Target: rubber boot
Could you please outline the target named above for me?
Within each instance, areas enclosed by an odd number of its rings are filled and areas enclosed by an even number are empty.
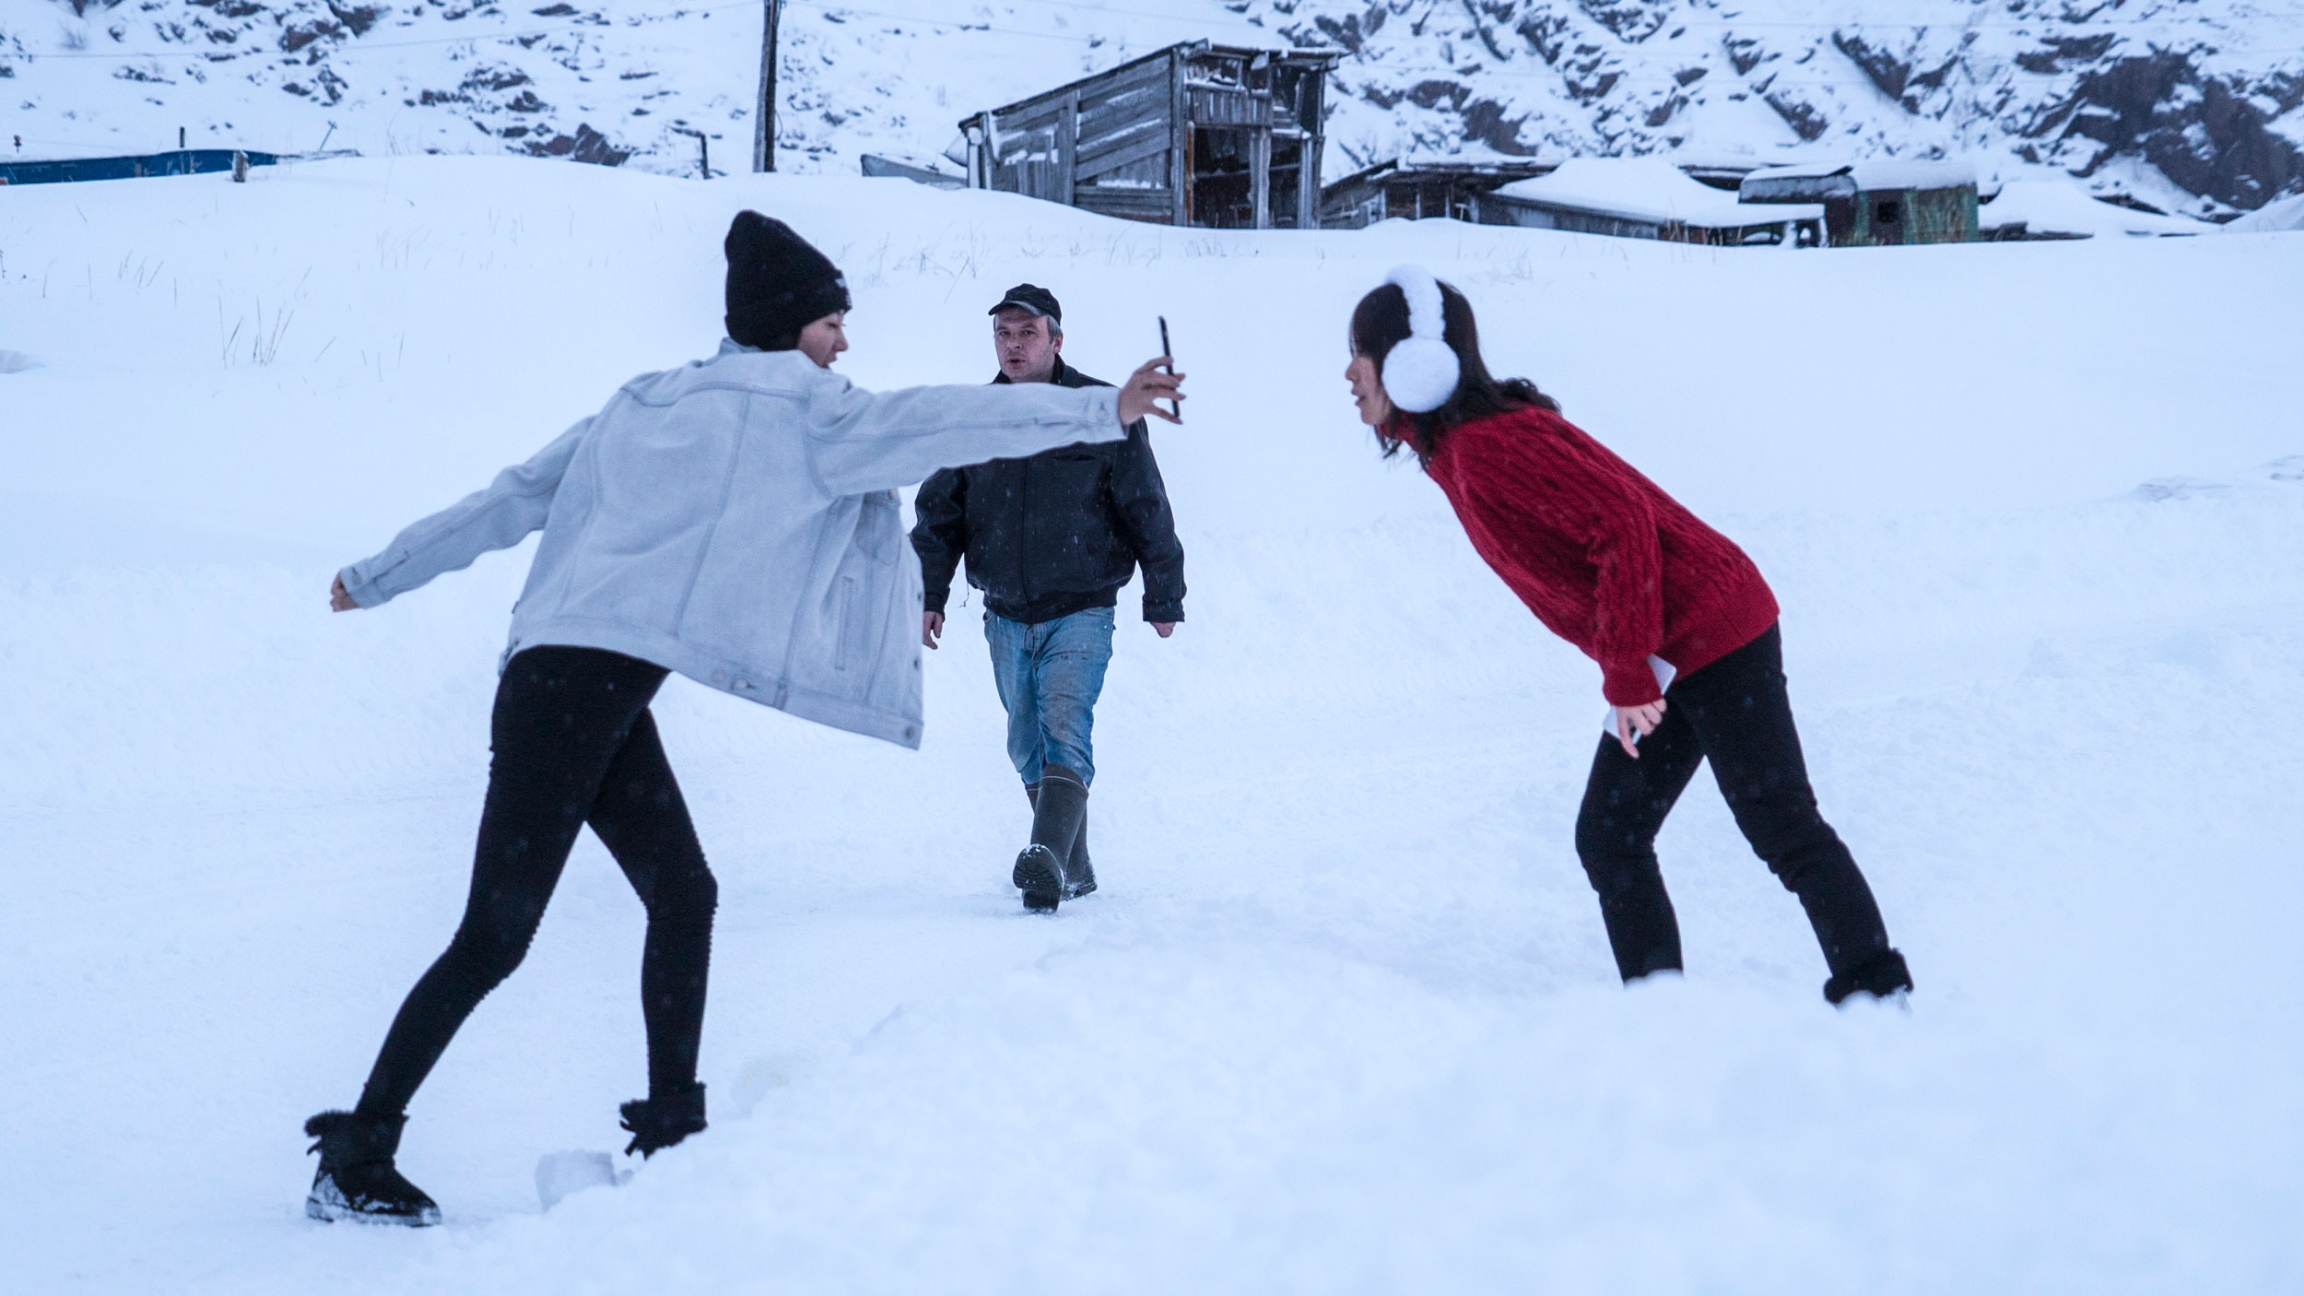
[[[624,1154],[640,1153],[645,1159],[660,1150],[677,1145],[690,1135],[702,1132],[708,1127],[705,1117],[705,1085],[692,1082],[668,1094],[623,1103],[620,1108],[621,1127],[634,1135]]]
[[[1065,865],[1070,856],[1085,813],[1088,791],[1085,781],[1064,766],[1048,766],[1034,801],[1035,812],[1031,843],[1017,857],[1011,881],[1022,891],[1025,909],[1036,912],[1056,911],[1066,889]]]
[[[1883,998],[1912,991],[1913,983],[1904,958],[1899,951],[1890,948],[1874,956],[1866,962],[1828,979],[1822,991],[1829,1003],[1836,1005],[1859,993]]]
[[[309,1218],[330,1222],[341,1220],[419,1227],[437,1225],[442,1218],[435,1202],[398,1172],[394,1161],[406,1119],[405,1115],[377,1118],[344,1111],[326,1111],[307,1120],[303,1131],[316,1140],[310,1151],[321,1157],[305,1208]]]
[[[1070,853],[1064,864],[1065,878],[1064,899],[1075,899],[1095,891],[1097,886],[1087,843],[1087,821],[1085,807],[1083,807],[1080,829]],[[1036,813],[1038,806],[1040,783],[1025,784],[1028,799]]]
[[[1065,866],[1066,885],[1064,894],[1066,899],[1076,899],[1091,893],[1098,888],[1087,844],[1088,829],[1086,807],[1083,803],[1080,825],[1072,850]]]

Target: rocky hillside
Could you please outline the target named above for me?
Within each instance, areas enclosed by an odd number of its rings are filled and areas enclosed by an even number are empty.
[[[1329,175],[1399,153],[1529,156],[1673,152],[1692,162],[1733,163],[1828,155],[1972,155],[1991,172],[2057,167],[2109,192],[2200,215],[2228,215],[2304,189],[2304,9],[2238,0],[1116,0],[1012,0],[964,5],[918,0],[870,0],[870,8],[786,0],[781,35],[780,164],[787,169],[852,171],[862,151],[932,158],[949,144],[957,117],[1186,38],[1296,44],[1343,52],[1331,105]],[[366,152],[516,151],[693,173],[706,140],[716,169],[748,165],[762,17],[760,0],[685,8],[639,0],[506,4],[475,0],[0,0],[0,130],[28,157],[158,149],[186,140],[296,151],[350,146]]]
[[[1339,145],[1359,157],[1391,152],[1404,138],[1427,150],[1478,149],[1504,154],[1681,152],[1727,162],[1754,153],[1967,154],[1991,163],[2047,165],[2201,212],[2257,207],[2304,184],[2304,9],[2199,0],[1906,0],[1861,4],[1838,0],[1480,0],[1448,5],[1395,0],[1363,6],[1310,0],[1254,0],[1247,13],[1301,44],[1326,44],[1352,53],[1340,79],[1352,104],[1337,113]]]

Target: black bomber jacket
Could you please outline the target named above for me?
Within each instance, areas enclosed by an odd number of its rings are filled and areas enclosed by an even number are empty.
[[[986,606],[999,616],[1030,625],[1094,607],[1111,607],[1139,563],[1145,572],[1143,614],[1147,622],[1183,621],[1183,552],[1144,420],[1138,420],[1122,441],[1064,446],[1026,457],[938,471],[922,484],[915,501],[917,520],[910,539],[922,562],[926,612],[944,611],[955,572],[965,556],[968,583],[984,592]],[[1059,356],[1052,382],[1065,387],[1110,386],[1066,366]]]

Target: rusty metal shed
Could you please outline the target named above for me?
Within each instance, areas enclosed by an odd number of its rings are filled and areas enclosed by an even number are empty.
[[[1744,176],[1738,198],[1747,204],[1822,203],[1828,246],[1882,246],[1976,241],[1979,237],[1978,181],[1973,167],[1961,162],[1882,159],[1852,164],[1766,167]]]
[[[970,186],[1039,197],[1108,215],[1156,223],[1217,228],[1317,228],[1325,90],[1336,53],[1241,48],[1198,41],[1174,45],[1105,72],[963,120]]]

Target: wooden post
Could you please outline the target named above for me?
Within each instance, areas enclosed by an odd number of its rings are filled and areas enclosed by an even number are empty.
[[[1061,108],[1056,130],[1057,165],[1059,174],[1052,198],[1069,206],[1075,203],[1077,156],[1077,140],[1080,96],[1076,89],[1067,94]]]
[[[1322,205],[1321,162],[1324,149],[1324,121],[1327,68],[1317,67],[1308,73],[1310,80],[1309,106],[1306,110],[1307,120],[1301,123],[1307,133],[1302,166],[1301,229],[1320,229]]]
[[[1266,229],[1271,227],[1270,196],[1270,166],[1272,151],[1272,134],[1268,124],[1260,128],[1253,129],[1250,138],[1251,228]]]
[[[756,112],[753,169],[756,173],[774,172],[774,160],[777,59],[777,45],[781,0],[764,0],[764,36],[758,101]]]
[[[232,161],[232,180],[236,183],[245,183],[247,179],[249,162],[244,151],[236,149],[233,154]]]
[[[1168,59],[1170,82],[1170,146],[1168,171],[1171,190],[1171,223],[1177,226],[1190,226],[1193,219],[1191,188],[1194,170],[1192,151],[1193,132],[1188,110],[1187,74],[1184,52],[1179,48],[1171,51]]]

